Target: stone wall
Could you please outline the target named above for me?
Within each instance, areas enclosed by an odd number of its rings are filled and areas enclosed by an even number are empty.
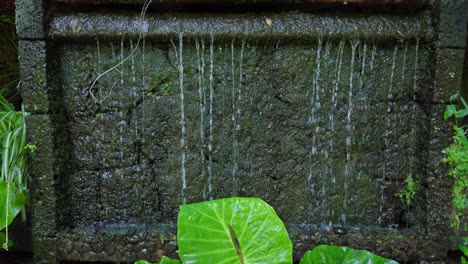
[[[26,110],[31,113],[27,120],[29,141],[39,148],[31,159],[33,232],[36,261],[41,264],[62,261],[132,261],[143,258],[155,261],[162,255],[176,256],[175,223],[179,205],[208,199],[235,196],[254,196],[262,198],[274,207],[287,226],[295,245],[295,259],[317,244],[340,244],[368,250],[400,261],[443,260],[449,247],[450,181],[440,152],[449,144],[451,126],[442,119],[444,101],[461,87],[466,29],[465,4],[436,2],[410,14],[343,13],[283,13],[239,14],[161,13],[151,10],[142,22],[138,11],[103,9],[93,12],[72,6],[57,9],[38,0],[19,1],[17,12],[24,102]],[[419,189],[413,206],[408,209],[394,196],[409,175],[416,179]]]

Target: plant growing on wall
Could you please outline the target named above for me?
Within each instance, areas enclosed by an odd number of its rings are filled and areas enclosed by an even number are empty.
[[[401,202],[405,203],[408,207],[411,206],[413,199],[417,192],[417,186],[411,175],[405,179],[405,184],[401,190],[394,195],[401,200]]]
[[[463,254],[463,256],[461,256],[461,263],[464,264],[468,264],[468,258],[467,260],[468,254],[468,238],[466,237],[463,238],[464,242],[460,245],[459,244],[458,248]]]
[[[8,238],[8,227],[20,212],[24,212],[24,208],[27,198],[28,191],[27,186],[28,175],[27,170],[27,153],[28,149],[34,150],[34,147],[26,145],[26,134],[24,118],[25,115],[24,111],[15,111],[14,108],[4,97],[0,95],[0,142],[1,150],[0,197],[0,236],[2,248],[7,249],[11,244]]]
[[[285,226],[272,207],[260,199],[256,198],[228,198],[217,200],[181,206],[178,218],[178,230],[177,239],[181,261],[163,257],[158,264],[192,263],[209,264],[250,264],[257,263],[292,264],[292,243],[289,237]],[[319,263],[358,263],[393,264],[397,262],[374,255],[367,251],[361,250],[357,251],[344,247],[320,246],[311,251],[307,252],[300,264]],[[150,264],[145,261],[139,261],[135,264]],[[322,262],[323,258],[332,262]]]
[[[450,168],[449,173],[454,179],[454,184],[452,190],[452,200],[454,211],[452,214],[452,227],[459,229],[460,219],[463,215],[463,211],[468,205],[467,200],[468,202],[467,196],[465,191],[468,186],[468,140],[466,136],[466,125],[460,125],[462,119],[468,115],[468,103],[462,98],[460,98],[462,105],[459,109],[455,104],[451,103],[458,98],[458,94],[452,96],[450,99],[450,103],[446,108],[444,115],[444,119],[447,120],[453,117],[455,123],[453,127],[453,141],[451,145],[443,151],[446,156],[442,161],[448,164]]]

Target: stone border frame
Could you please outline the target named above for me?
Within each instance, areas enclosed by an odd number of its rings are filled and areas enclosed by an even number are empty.
[[[175,230],[174,225],[162,225],[146,229],[122,230],[114,229],[96,230],[92,229],[66,230],[61,229],[60,196],[58,187],[63,164],[59,160],[57,148],[63,138],[59,136],[58,118],[57,113],[61,110],[48,104],[55,100],[54,80],[50,78],[54,59],[53,44],[62,38],[92,38],[98,35],[110,35],[117,32],[108,31],[105,24],[101,29],[83,27],[79,32],[70,27],[61,27],[62,23],[67,24],[67,16],[56,16],[50,22],[46,18],[45,0],[18,0],[17,5],[17,29],[20,39],[20,63],[22,88],[25,110],[31,114],[26,120],[28,131],[28,143],[37,145],[37,152],[30,157],[31,191],[31,210],[34,254],[36,263],[57,263],[63,261],[131,261],[137,258],[155,259],[164,254],[171,256],[176,255]],[[350,231],[346,234],[332,231],[317,231],[298,226],[289,228],[295,246],[296,260],[306,250],[327,238],[327,243],[344,243],[363,248],[370,246],[391,252],[393,256],[402,259],[442,260],[449,246],[448,236],[451,232],[449,226],[450,196],[438,190],[450,188],[451,180],[447,176],[447,167],[440,162],[442,155],[441,151],[450,143],[451,128],[449,124],[436,130],[433,125],[446,124],[442,120],[444,105],[450,95],[460,90],[462,79],[464,50],[466,46],[466,30],[468,1],[450,0],[438,0],[412,25],[425,27],[410,27],[404,32],[410,38],[419,38],[429,40],[433,45],[431,59],[434,65],[431,71],[433,90],[432,100],[425,103],[430,111],[430,140],[428,147],[428,157],[426,186],[427,226],[423,236],[418,232],[391,230],[372,230]],[[298,39],[300,34],[306,34],[314,38],[316,33],[313,29],[297,28],[289,37]],[[353,30],[336,32],[328,32],[329,35],[338,34],[336,37],[352,36]],[[191,33],[203,33],[203,26],[192,29]],[[376,38],[384,38],[378,30],[366,34],[376,33]],[[439,248],[438,252],[427,252],[428,248]],[[166,37],[171,32],[154,32]],[[130,27],[125,30],[129,31],[137,25],[129,23]],[[220,32],[227,35],[233,32]],[[46,32],[46,26],[51,28]],[[396,27],[387,30],[400,29]],[[304,20],[308,19],[306,14]]]

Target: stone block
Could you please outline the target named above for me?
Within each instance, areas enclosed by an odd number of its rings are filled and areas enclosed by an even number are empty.
[[[19,55],[20,75],[22,94],[25,110],[25,111],[33,113],[41,113],[39,114],[47,113],[49,109],[49,88],[47,80],[46,65],[46,41],[35,41],[23,40],[19,42]]]
[[[56,231],[56,198],[54,174],[54,154],[51,123],[49,116],[46,115],[26,116],[27,134],[27,143],[36,146],[37,150],[29,155],[29,173],[31,177],[31,185],[30,189],[32,202],[31,207],[32,229],[33,235],[37,237],[44,236],[53,236]]]
[[[427,175],[424,182],[427,187],[426,195],[427,221],[428,234],[432,237],[444,238],[444,241],[448,243],[449,236],[446,235],[451,232],[449,227],[450,223],[450,218],[452,207],[452,196],[451,194],[453,182],[453,178],[448,174],[449,170],[449,166],[442,161],[445,155],[442,151],[450,145],[452,141],[453,132],[452,125],[452,121],[443,121],[443,113],[446,105],[433,105],[431,113],[431,135],[428,148],[429,149],[427,167]],[[439,240],[439,245],[442,240]]]
[[[437,34],[438,34],[438,44],[440,48],[462,48],[466,46],[467,23],[468,15],[468,2],[460,0],[439,0],[439,26]]]
[[[34,263],[41,264],[58,264],[59,260],[57,254],[57,238],[41,237],[34,237],[33,240],[33,255]]]
[[[17,32],[20,39],[45,39],[45,15],[44,0],[16,0],[16,16]]]
[[[450,96],[457,93],[461,93],[463,76],[464,59],[465,51],[462,49],[440,49],[437,53],[437,63],[435,71],[434,88],[433,102],[439,103],[443,102],[448,103]]]

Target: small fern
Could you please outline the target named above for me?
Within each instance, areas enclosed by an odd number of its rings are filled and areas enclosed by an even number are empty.
[[[454,178],[454,184],[452,190],[452,201],[454,210],[452,214],[452,219],[451,223],[452,227],[458,229],[460,225],[460,219],[463,215],[464,210],[468,205],[468,199],[465,191],[468,187],[468,140],[466,136],[466,126],[460,126],[459,123],[464,117],[468,115],[468,105],[464,99],[460,98],[461,103],[463,105],[461,109],[457,109],[456,104],[448,104],[444,113],[444,119],[446,120],[452,117],[454,118],[455,124],[453,127],[454,131],[453,140],[452,144],[442,152],[447,156],[442,160],[450,166],[449,175]],[[450,98],[450,102],[458,98],[458,95],[455,95]]]

